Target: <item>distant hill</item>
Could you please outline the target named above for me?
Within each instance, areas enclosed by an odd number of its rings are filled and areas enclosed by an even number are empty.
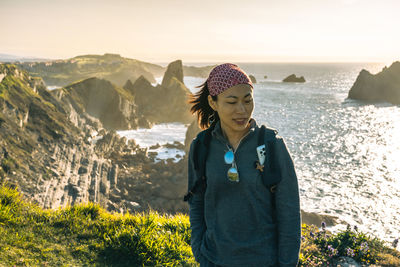
[[[4,63],[9,62],[7,63],[22,62],[37,62],[50,61],[50,59],[39,58],[33,57],[23,57],[14,55],[6,54],[1,54],[0,52],[0,63],[2,62]]]
[[[55,60],[43,62],[25,62],[16,64],[21,68],[27,71],[33,76],[42,78],[47,86],[58,86],[62,87],[80,80],[95,77],[101,79],[105,79],[120,87],[122,87],[129,80],[134,83],[141,75],[151,83],[156,83],[155,77],[162,77],[167,68],[158,65],[137,60],[123,57],[117,54],[105,54],[103,55],[85,55],[77,56],[71,59]],[[185,76],[201,77],[206,78],[211,70],[214,66],[197,67],[189,66],[183,66],[183,71]]]
[[[164,68],[157,65],[136,60],[122,57],[116,54],[105,54],[103,55],[84,55],[75,57],[70,59],[49,61],[47,62],[39,62],[21,63],[17,65],[32,74],[33,76],[42,77],[47,85],[58,86],[64,86],[79,80],[95,77],[108,80],[119,86],[123,86],[127,80],[134,80],[143,75],[148,80],[155,83],[154,73],[162,75]]]

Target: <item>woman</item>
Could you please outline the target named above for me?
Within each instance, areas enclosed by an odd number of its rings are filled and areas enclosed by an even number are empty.
[[[192,142],[189,154],[188,184],[189,188],[188,198],[190,206],[191,244],[193,253],[200,266],[297,266],[300,243],[300,208],[297,178],[292,160],[282,138],[274,136],[273,147],[267,146],[266,160],[258,151],[260,141],[259,134],[266,135],[252,117],[254,106],[252,82],[244,71],[234,64],[226,63],[217,66],[211,71],[207,80],[198,93],[192,96],[192,113],[196,113],[201,127],[209,129],[209,138],[203,175],[199,173],[197,165],[200,150],[195,148],[202,133]],[[264,179],[268,179],[268,171],[265,167],[268,162],[276,166],[280,176],[280,182],[270,188],[264,185]],[[270,133],[274,131],[266,129]]]

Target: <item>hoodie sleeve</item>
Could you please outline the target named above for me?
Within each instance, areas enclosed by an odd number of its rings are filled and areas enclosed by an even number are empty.
[[[283,266],[288,267],[297,266],[298,262],[301,238],[301,227],[300,206],[298,182],[293,161],[290,155],[286,145],[282,138],[278,137],[276,145],[276,151],[282,178],[276,189],[276,212],[278,235],[279,267]]]
[[[205,231],[206,231],[206,226],[204,218],[204,192],[199,192],[191,196],[189,200],[189,214],[190,218],[191,238],[191,243],[192,251],[196,261],[200,262],[200,249]],[[194,167],[193,156],[194,142],[191,143],[188,161],[188,191],[191,190],[191,186],[195,185],[196,179],[196,173]]]

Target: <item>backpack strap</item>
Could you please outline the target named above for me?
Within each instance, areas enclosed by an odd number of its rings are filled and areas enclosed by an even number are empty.
[[[208,148],[210,143],[211,137],[211,133],[214,128],[215,124],[212,124],[209,128],[205,130],[200,132],[194,140],[193,143],[194,148],[193,155],[194,167],[196,175],[196,180],[194,184],[190,188],[187,193],[184,197],[184,202],[188,201],[193,195],[205,189],[207,185],[206,184],[205,170],[206,166],[206,162],[208,154]]]
[[[277,184],[281,181],[281,175],[276,156],[275,155],[275,147],[277,131],[273,129],[267,128],[262,124],[258,138],[258,145],[265,144],[266,148],[266,155],[265,164],[266,170],[262,172],[262,180],[264,185],[273,193],[275,192]]]
[[[272,215],[273,221],[277,222],[276,213],[276,188],[282,178],[280,171],[279,164],[278,160],[277,160],[275,148],[277,131],[273,129],[267,128],[263,125],[261,127],[260,133],[258,137],[258,145],[265,144],[266,148],[266,158],[264,163],[265,165],[265,171],[262,172],[262,181],[265,187],[268,188],[271,193]]]

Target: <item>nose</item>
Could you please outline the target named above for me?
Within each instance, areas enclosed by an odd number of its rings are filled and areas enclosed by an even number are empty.
[[[245,113],[246,110],[245,107],[244,103],[240,102],[239,102],[237,106],[236,112],[242,114],[240,113]]]

